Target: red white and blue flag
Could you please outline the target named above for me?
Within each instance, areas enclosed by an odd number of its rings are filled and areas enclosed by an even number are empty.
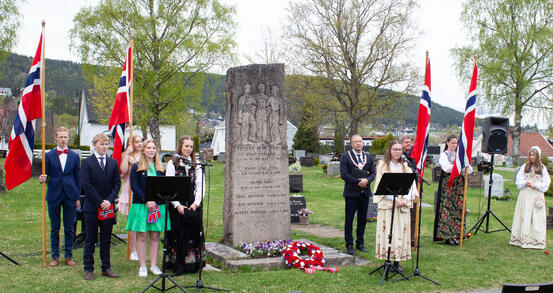
[[[427,149],[429,137],[431,114],[431,80],[430,59],[427,57],[425,72],[426,72],[424,85],[420,101],[418,115],[416,136],[414,145],[410,155],[415,161],[416,167],[419,173],[422,175],[424,174],[424,165],[427,153]]]
[[[118,90],[109,122],[109,129],[111,132],[114,140],[113,153],[113,157],[120,165],[121,154],[125,146],[125,133],[126,123],[130,123],[130,104],[131,106],[130,97],[131,82],[132,66],[132,56],[131,47],[129,46],[127,50],[127,56],[123,67]]]
[[[449,188],[453,184],[453,180],[460,175],[464,168],[470,166],[472,153],[473,138],[475,119],[476,94],[477,76],[478,71],[476,62],[475,62],[467,101],[465,109],[465,114],[459,138],[455,161],[448,184]]]
[[[42,96],[41,92],[43,68],[43,41],[44,31],[42,31],[38,47],[29,72],[18,108],[8,145],[9,152],[4,165],[6,172],[5,180],[8,191],[31,178],[33,153],[35,130],[35,119],[42,117]]]

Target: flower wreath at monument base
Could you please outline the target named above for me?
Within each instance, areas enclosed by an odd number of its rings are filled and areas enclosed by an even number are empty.
[[[332,273],[338,272],[338,268],[325,268],[324,264],[326,261],[323,253],[320,248],[310,243],[295,241],[285,246],[285,247],[282,251],[283,258],[285,262],[289,267],[293,267],[298,268],[304,270],[306,274],[314,274],[317,270],[328,271]],[[300,255],[302,251],[306,251],[308,258],[302,258]]]

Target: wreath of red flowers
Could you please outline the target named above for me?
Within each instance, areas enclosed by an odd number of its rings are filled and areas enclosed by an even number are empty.
[[[286,264],[290,267],[301,268],[303,269],[313,267],[323,267],[326,260],[325,261],[324,255],[320,248],[310,243],[295,241],[286,246],[282,251],[283,257]],[[308,258],[302,258],[300,255],[303,250],[306,250]]]

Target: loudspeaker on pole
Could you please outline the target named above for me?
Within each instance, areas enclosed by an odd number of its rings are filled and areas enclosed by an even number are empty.
[[[495,154],[507,154],[508,137],[509,123],[509,118],[495,116],[491,116],[484,119],[483,130],[483,138],[481,151],[484,153]]]

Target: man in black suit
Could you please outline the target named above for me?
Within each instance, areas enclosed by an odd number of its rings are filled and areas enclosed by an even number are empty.
[[[93,272],[94,268],[94,251],[97,240],[98,230],[98,226],[100,226],[100,255],[102,266],[102,275],[112,278],[119,278],[119,275],[114,273],[111,269],[110,256],[110,245],[112,229],[115,222],[115,217],[102,220],[98,219],[100,213],[106,214],[113,209],[114,201],[119,191],[121,182],[118,164],[116,160],[109,158],[106,154],[109,144],[109,138],[104,134],[98,134],[93,137],[94,154],[83,161],[81,168],[81,179],[82,187],[85,193],[85,197],[83,210],[86,234],[83,254],[84,276],[85,280],[93,280],[94,276]]]
[[[74,238],[74,226],[76,213],[76,209],[80,195],[80,177],[79,172],[80,160],[79,155],[67,148],[67,144],[69,139],[69,133],[66,127],[56,127],[55,134],[56,148],[48,152],[45,156],[45,175],[40,175],[38,180],[42,183],[48,182],[46,198],[51,227],[51,231],[50,235],[51,241],[52,260],[48,266],[55,267],[59,265],[59,234],[61,223],[61,211],[63,206],[63,214],[65,255],[65,264],[69,266],[76,265],[72,258],[72,250]]]
[[[375,170],[372,156],[363,151],[363,142],[360,135],[356,134],[351,137],[351,145],[352,149],[341,156],[340,163],[340,169],[341,177],[345,182],[343,195],[345,198],[345,241],[348,254],[354,255],[352,229],[354,216],[357,211],[356,248],[360,251],[367,252],[364,246],[364,234],[367,218],[368,201],[372,195],[370,184],[374,179],[375,175]]]
[[[416,163],[414,158],[410,157],[410,155],[412,148],[413,140],[410,136],[404,135],[399,138],[399,140],[402,146],[403,155],[406,157],[410,164],[413,168],[416,168]],[[411,231],[411,246],[414,247],[415,232],[416,218],[416,204],[413,204],[412,208],[410,209],[411,223],[410,221]],[[421,194],[422,192],[422,185],[421,187]]]

